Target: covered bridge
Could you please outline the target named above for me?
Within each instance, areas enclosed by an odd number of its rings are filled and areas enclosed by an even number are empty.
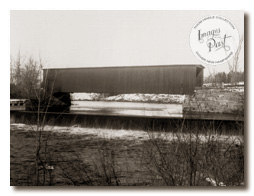
[[[53,92],[62,93],[81,92],[92,93],[103,93],[120,94],[139,93],[162,94],[193,94],[195,87],[201,87],[203,84],[203,71],[204,67],[201,65],[158,65],[156,66],[136,66],[114,67],[101,67],[67,68],[44,69],[44,80],[47,84],[47,88],[50,89],[53,87]]]

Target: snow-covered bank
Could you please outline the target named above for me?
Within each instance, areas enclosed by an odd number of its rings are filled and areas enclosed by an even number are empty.
[[[71,93],[71,100],[74,101],[114,101],[133,102],[141,102],[160,103],[177,103],[181,104],[184,102],[185,96],[186,95],[181,95],[161,94],[142,94],[138,93],[132,94],[122,94],[111,96],[107,96],[106,94],[94,93]]]
[[[216,141],[221,142],[235,144],[239,144],[244,143],[243,136],[238,136],[234,135],[230,136],[226,135],[206,134],[199,134],[198,137],[194,134],[182,133],[178,133],[155,131],[149,132],[142,130],[130,130],[122,129],[116,130],[104,128],[103,129],[97,128],[89,128],[81,127],[78,125],[74,125],[69,127],[63,126],[50,126],[46,125],[43,129],[43,131],[47,131],[59,133],[67,133],[73,135],[88,135],[92,137],[90,138],[97,137],[103,139],[113,139],[130,140],[139,142],[141,141],[153,139],[159,139],[164,140],[170,142],[174,140],[179,140],[185,142],[189,142],[191,136],[191,140],[205,143],[206,142]],[[37,126],[33,125],[21,124],[17,123],[12,123],[10,126],[11,130],[17,130],[28,131],[35,131]]]

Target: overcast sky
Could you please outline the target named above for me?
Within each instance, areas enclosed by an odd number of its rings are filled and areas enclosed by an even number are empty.
[[[228,72],[228,65],[224,64],[215,66],[208,66],[197,59],[192,52],[189,43],[190,32],[193,26],[202,18],[208,15],[221,15],[231,20],[236,26],[241,36],[244,34],[244,29],[243,12],[229,11],[11,11],[11,27],[10,31],[11,35],[11,54],[14,59],[17,55],[19,50],[23,56],[33,56],[36,60],[40,56],[45,63],[45,67],[81,67],[147,65],[188,64],[201,64],[205,66],[205,75],[209,75],[209,71],[224,71]],[[244,67],[243,49],[240,56],[240,61],[242,72]]]

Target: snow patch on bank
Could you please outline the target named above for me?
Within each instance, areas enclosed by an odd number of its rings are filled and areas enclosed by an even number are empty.
[[[100,94],[98,93],[70,93],[71,95],[71,100],[75,101],[80,100],[88,100],[92,101],[95,100],[100,99]]]
[[[121,129],[115,130],[111,129],[89,128],[80,127],[79,125],[74,125],[69,127],[63,126],[64,127],[58,126],[48,126],[48,125],[43,128],[43,131],[48,131],[58,133],[65,133],[74,135],[87,136],[91,136],[91,138],[96,137],[103,139],[112,139],[131,140],[139,142],[151,139],[160,139],[169,142],[175,140],[179,140],[185,142],[189,142],[191,138],[191,140],[201,142],[209,142],[218,141],[231,144],[239,144],[244,142],[243,136],[233,136],[210,134],[205,135],[203,134],[199,134],[198,139],[195,134],[182,133],[162,132],[158,131],[148,132],[141,130],[129,130]],[[36,125],[15,124],[11,124],[11,130],[20,129],[24,131],[36,131]]]
[[[113,101],[132,102],[142,102],[161,103],[176,103],[180,104],[184,103],[185,95],[181,95],[163,94],[142,94],[138,93],[132,94],[121,94],[112,96],[106,95],[108,94],[92,93],[71,93],[71,100],[74,101]]]

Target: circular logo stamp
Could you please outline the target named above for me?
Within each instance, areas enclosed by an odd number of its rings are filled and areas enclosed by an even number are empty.
[[[235,25],[228,19],[222,16],[214,15],[208,16],[203,18],[196,23],[193,27],[190,34],[190,46],[195,56],[201,61],[207,64],[214,65],[218,65],[226,62],[230,60],[234,56],[239,44],[239,34],[237,29]]]

